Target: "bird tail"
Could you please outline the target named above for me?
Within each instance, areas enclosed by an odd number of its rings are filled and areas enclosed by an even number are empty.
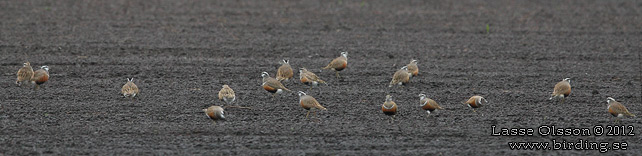
[[[290,92],[292,91],[286,88],[282,88],[285,90]]]
[[[444,109],[440,106],[439,106],[436,108],[442,110]]]
[[[328,110],[326,108],[320,105],[315,106],[319,109],[324,110]]]
[[[319,78],[318,82],[321,83],[326,84],[327,86],[327,84],[324,80],[320,80]]]
[[[330,64],[328,64],[328,65],[322,68],[323,69],[330,69]]]
[[[637,117],[635,115],[629,112],[627,112],[627,115],[633,117]]]

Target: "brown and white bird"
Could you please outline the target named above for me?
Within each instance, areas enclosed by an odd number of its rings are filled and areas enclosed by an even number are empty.
[[[216,122],[216,120],[225,120],[224,111],[224,109],[222,107],[218,106],[211,106],[206,109],[203,109],[204,113],[211,119],[212,119],[215,124]]]
[[[407,66],[404,66],[399,70],[395,72],[390,83],[389,82],[389,87],[391,87],[394,85],[404,85],[408,83],[409,81],[410,75],[411,75],[407,69]]]
[[[29,62],[25,62],[27,63],[23,63],[23,67],[20,68],[17,73],[17,78],[16,82],[15,82],[17,86],[21,86],[23,82],[29,82],[33,76],[34,74],[33,68],[31,66]]]
[[[474,109],[481,107],[481,106],[486,104],[489,102],[486,99],[481,96],[476,95],[474,96],[473,96],[464,103],[465,104],[469,107],[473,109],[474,113],[475,112],[477,111]]]
[[[289,81],[293,76],[293,70],[289,63],[289,60],[285,59],[278,63],[282,64],[278,69],[276,76],[276,79],[279,81],[284,81],[282,80]]]
[[[411,74],[411,77],[419,75],[418,74],[418,70],[419,72],[417,64],[418,61],[413,59],[414,60],[411,60],[409,64],[406,65],[408,70]]]
[[[554,99],[561,100],[561,103],[564,103],[565,99],[565,98],[569,96],[571,92],[571,87],[570,83],[571,79],[570,78],[566,78],[556,84],[554,88],[554,90],[550,98],[548,99],[550,100]]]
[[[310,113],[313,109],[328,110],[320,104],[314,97],[308,95],[304,92],[302,91],[298,91],[298,94],[300,98],[299,104],[300,102],[301,107],[309,111],[307,112],[306,117],[307,119]],[[316,116],[316,112],[314,112],[315,117]]]
[[[270,77],[268,73],[266,72],[262,72],[263,83],[262,84],[263,89],[273,94],[272,95],[274,99],[277,93],[278,94],[282,92],[283,90],[287,91],[291,91],[290,90],[286,88],[283,84],[274,78]]]
[[[328,84],[323,80],[322,80],[315,74],[309,71],[305,68],[300,68],[299,72],[299,76],[300,80],[302,83],[307,85],[310,86],[309,90],[313,88],[314,87],[318,86],[318,84]]]
[[[395,119],[394,118],[397,112],[397,105],[393,100],[391,95],[386,95],[386,100],[383,104],[381,108],[382,112],[386,115],[391,116],[391,118],[390,122],[393,122],[391,121]]]
[[[223,85],[223,88],[218,92],[218,96],[219,100],[221,100],[227,103],[228,105],[233,103],[235,100],[235,92],[227,85]]]
[[[39,89],[41,84],[42,84],[48,81],[49,77],[49,72],[48,74],[49,67],[45,65],[40,67],[42,68],[36,71],[35,71],[33,76],[31,79],[31,83],[34,84],[35,84],[35,89]]]
[[[621,118],[626,116],[635,117],[635,115],[629,112],[629,110],[623,105],[619,102],[617,102],[614,98],[610,97],[608,97],[607,100],[608,107],[607,108],[609,113],[615,117],[616,117],[616,121],[614,122],[618,123],[620,119]]]
[[[428,116],[434,111],[437,109],[443,109],[442,107],[437,104],[437,102],[432,99],[428,98],[427,98],[425,94],[419,94],[420,99],[420,103],[424,111],[425,109],[428,114]]]
[[[133,99],[136,95],[140,94],[139,93],[139,89],[136,84],[133,83],[133,78],[129,79],[128,77],[128,82],[122,87],[121,92],[125,98],[130,97]]]
[[[341,52],[341,56],[338,57],[334,59],[325,67],[322,69],[330,69],[334,71],[337,78],[340,78],[339,73],[339,72],[347,67],[347,58],[348,52]]]

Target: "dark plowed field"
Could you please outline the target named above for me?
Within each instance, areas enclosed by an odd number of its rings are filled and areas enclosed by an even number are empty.
[[[548,2],[496,1],[309,1],[128,1],[31,1],[14,0],[0,2],[0,148],[0,155],[25,155],[46,154],[65,155],[98,154],[154,155],[158,154],[275,155],[414,155],[599,154],[599,150],[510,150],[509,142],[551,142],[588,142],[627,143],[627,150],[607,150],[609,154],[638,155],[642,150],[642,119],[625,117],[621,122],[628,133],[632,125],[634,136],[571,136],[542,136],[537,131],[542,125],[560,128],[595,128],[614,124],[615,118],[608,114],[606,98],[610,96],[627,106],[632,113],[642,115],[641,81],[642,23],[642,1],[552,1]],[[299,106],[297,92],[285,92],[274,100],[261,86],[261,71],[275,75],[280,59],[288,58],[294,69],[306,66],[330,84],[308,92],[328,109],[310,120],[305,118],[306,111]],[[200,110],[212,105],[224,105],[215,96],[224,83],[236,91],[238,104],[252,109],[226,108],[227,121],[214,124]],[[16,72],[28,60],[34,68],[49,64],[51,77],[41,90],[15,86]],[[420,75],[405,86],[387,88],[393,73],[412,59],[419,60]],[[563,105],[548,100],[555,84],[568,76],[574,91]],[[348,51],[348,68],[341,72],[342,79],[335,78],[331,70],[319,70],[342,51]],[[492,125],[502,128],[533,128],[534,136],[492,136]],[[424,93],[445,107],[428,117],[419,105],[419,93]],[[379,109],[389,93],[399,106],[399,113],[393,123]],[[131,101],[120,95],[121,86],[131,77],[141,89],[140,96]],[[473,95],[482,95],[490,102],[475,112],[461,103]],[[300,83],[297,79],[284,84],[294,91],[307,91],[307,87]]]

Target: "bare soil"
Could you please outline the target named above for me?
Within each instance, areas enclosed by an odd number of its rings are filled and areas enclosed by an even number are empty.
[[[613,124],[615,119],[606,112],[606,96],[614,97],[635,114],[642,115],[641,49],[642,43],[642,1],[636,1],[410,1],[184,1],[77,1],[62,0],[58,1],[0,1],[0,89],[0,155],[27,155],[44,154],[67,155],[142,155],[162,154],[267,155],[435,155],[600,154],[595,150],[510,150],[508,141],[548,142],[552,140],[610,142],[628,142],[628,150],[609,150],[609,154],[636,155],[642,151],[642,119],[625,117],[621,124],[634,126],[636,136],[491,136],[491,125],[509,128],[537,128],[542,125],[582,128]],[[328,109],[310,120],[305,119],[306,111],[300,107],[296,93],[285,92],[275,100],[261,88],[261,72],[276,73],[279,60],[288,58],[294,68],[306,67],[330,83],[308,92]],[[213,124],[200,110],[209,106],[225,104],[215,98],[223,84],[228,84],[237,92],[237,104],[253,109],[226,109],[227,121]],[[26,60],[34,66],[49,65],[51,77],[38,91],[14,85],[15,73]],[[403,87],[387,87],[393,73],[412,59],[419,60],[420,75]],[[572,77],[573,92],[563,105],[548,100],[556,82]],[[336,79],[332,71],[319,70],[341,51],[349,51],[348,68],[340,73],[344,78]],[[386,94],[391,94],[400,108],[393,124],[380,110]],[[428,116],[419,107],[419,93],[425,93],[445,108]],[[141,90],[139,97],[129,100],[120,95],[120,87],[131,77]],[[473,95],[483,95],[490,102],[475,112],[461,103]],[[295,80],[284,84],[294,91],[307,91],[307,87]]]

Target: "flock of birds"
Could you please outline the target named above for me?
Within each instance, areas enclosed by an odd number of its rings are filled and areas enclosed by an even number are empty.
[[[280,61],[281,66],[277,70],[276,78],[271,77],[268,72],[262,72],[263,83],[261,85],[263,89],[272,94],[273,99],[279,94],[285,91],[292,92],[281,83],[283,81],[288,81],[294,77],[294,72],[287,59]],[[31,82],[38,90],[40,85],[48,81],[49,77],[49,67],[45,65],[38,70],[34,72],[29,62],[25,62],[22,68],[18,69],[16,83],[19,87],[23,82]],[[409,81],[411,77],[418,75],[419,71],[417,64],[418,60],[411,60],[411,62],[394,73],[391,81],[389,87],[396,85],[406,85]],[[556,100],[563,104],[566,98],[570,95],[571,91],[570,78],[566,78],[556,84],[549,100]],[[300,106],[307,110],[306,118],[309,118],[311,111],[316,115],[315,109],[322,110],[327,110],[313,97],[302,91],[298,91]],[[626,107],[611,97],[607,97],[608,108],[608,112],[616,118],[615,123],[619,122],[620,118],[627,116],[635,117]],[[320,84],[328,84],[318,76],[305,68],[299,68],[299,80],[304,84],[310,87],[308,91]],[[334,71],[337,78],[341,78],[339,72],[347,68],[347,52],[341,52],[341,56],[334,59],[323,69],[328,69]],[[231,104],[235,101],[236,97],[233,89],[224,84],[218,95],[218,99],[229,104],[225,107],[250,108]],[[419,94],[421,108],[427,112],[428,116],[434,111],[438,109],[444,109],[434,100],[429,98],[424,94]],[[397,105],[393,100],[391,95],[386,95],[386,99],[381,108],[382,113],[391,117],[391,123],[397,113]],[[225,120],[224,111],[223,107],[219,106],[211,106],[203,110],[207,116],[215,122],[218,120]],[[126,84],[122,86],[121,93],[127,98],[133,98],[139,93],[139,89],[134,83],[132,78],[128,78]],[[476,95],[471,97],[463,103],[476,112],[476,109],[488,103],[488,102],[483,96]]]

